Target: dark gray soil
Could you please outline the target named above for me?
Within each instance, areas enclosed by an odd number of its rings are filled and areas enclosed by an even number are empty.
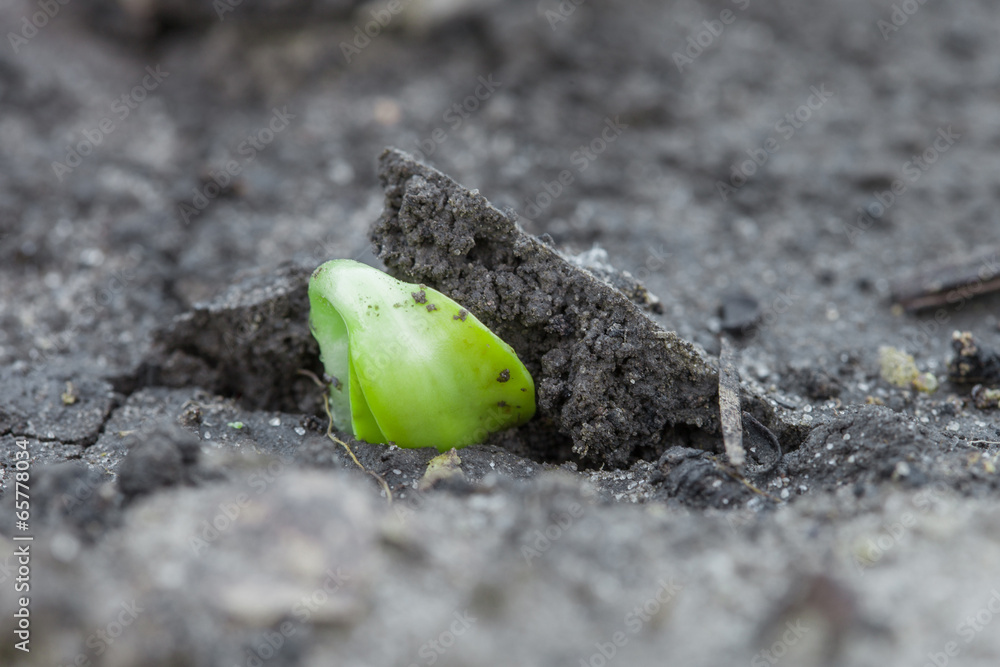
[[[1000,9],[992,3],[728,1],[642,3],[446,1],[360,4],[350,0],[69,2],[32,31],[41,4],[12,0],[0,6],[0,607],[0,662],[4,665],[792,665],[995,665],[1000,659],[1000,417],[948,379],[952,330],[970,331],[985,348],[1000,348],[996,295],[957,292],[946,306],[909,314],[891,303],[892,285],[914,271],[956,255],[979,253],[985,275],[997,265],[998,82]],[[445,291],[511,343],[537,382],[538,414],[529,424],[458,452],[460,470],[428,487],[419,483],[436,451],[369,445],[337,432],[371,476],[326,435],[317,347],[308,333],[306,287],[311,270],[334,257],[355,258]],[[717,357],[723,330],[737,349],[743,406],[777,435],[786,454],[773,470],[742,476],[726,462],[719,430]],[[894,386],[880,377],[879,347],[903,348],[941,383],[934,394]],[[30,654],[15,648],[20,597],[29,597]],[[28,530],[17,525],[17,473],[29,472]],[[27,575],[14,553],[33,535]]]

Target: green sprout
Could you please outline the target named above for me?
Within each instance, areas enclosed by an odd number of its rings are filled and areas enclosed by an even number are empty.
[[[334,424],[344,430],[349,423],[355,437],[370,443],[390,443],[406,448],[435,447],[441,452],[481,442],[492,432],[523,424],[535,414],[535,384],[512,348],[463,307],[440,292],[424,286],[403,282],[355,260],[331,260],[315,270],[309,282],[310,328],[319,345],[325,371],[330,377],[330,409]]]

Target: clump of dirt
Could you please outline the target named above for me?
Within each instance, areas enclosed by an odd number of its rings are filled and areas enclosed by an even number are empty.
[[[536,380],[539,417],[534,427],[553,431],[552,441],[539,456],[558,459],[564,442],[558,433],[571,437],[573,457],[586,464],[625,467],[639,449],[696,441],[700,434],[718,432],[717,371],[704,351],[672,332],[663,330],[624,294],[536,238],[523,232],[512,218],[497,210],[480,193],[470,191],[438,171],[419,163],[401,151],[389,149],[380,158],[379,176],[386,193],[386,206],[371,235],[380,257],[395,276],[408,281],[430,285],[460,302],[512,346]]]
[[[198,386],[226,395],[238,396],[249,407],[322,414],[320,398],[313,381],[297,371],[322,372],[317,345],[309,330],[308,280],[313,268],[290,263],[271,273],[254,273],[237,282],[211,302],[195,305],[192,311],[176,318],[169,330],[159,335],[150,363],[139,372],[145,382],[175,387]]]
[[[119,468],[119,487],[126,499],[130,501],[163,488],[184,484],[193,484],[194,480],[192,473],[196,466],[200,453],[200,442],[198,438],[175,425],[165,424],[151,432],[150,436],[136,443],[131,449]]]

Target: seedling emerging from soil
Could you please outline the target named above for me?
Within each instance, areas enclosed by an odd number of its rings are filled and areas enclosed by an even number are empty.
[[[395,442],[400,447],[435,447],[441,452],[484,441],[489,433],[522,424],[535,414],[535,384],[513,349],[456,302],[434,289],[399,281],[378,270],[351,260],[331,260],[315,270],[309,282],[310,322],[313,335],[318,341],[326,374],[330,376],[330,409],[335,425],[346,430],[348,423],[355,437],[371,443]]]

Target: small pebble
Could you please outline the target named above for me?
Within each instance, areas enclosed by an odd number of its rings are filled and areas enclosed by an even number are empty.
[[[105,257],[104,253],[98,248],[89,248],[82,251],[80,255],[80,262],[91,267],[97,267],[103,264]]]
[[[53,557],[57,560],[64,563],[68,563],[74,560],[79,552],[81,546],[79,541],[73,534],[66,532],[59,532],[54,535],[50,541],[50,546]]]
[[[306,433],[306,429],[300,426],[296,426],[294,430],[296,434],[300,436],[304,436]]]
[[[270,420],[269,423],[272,426],[279,426],[281,425],[281,421],[279,417],[275,417]]]
[[[752,296],[744,292],[736,292],[723,295],[719,309],[719,314],[721,318],[720,327],[725,331],[734,335],[744,335],[759,322],[761,315],[760,303]]]

